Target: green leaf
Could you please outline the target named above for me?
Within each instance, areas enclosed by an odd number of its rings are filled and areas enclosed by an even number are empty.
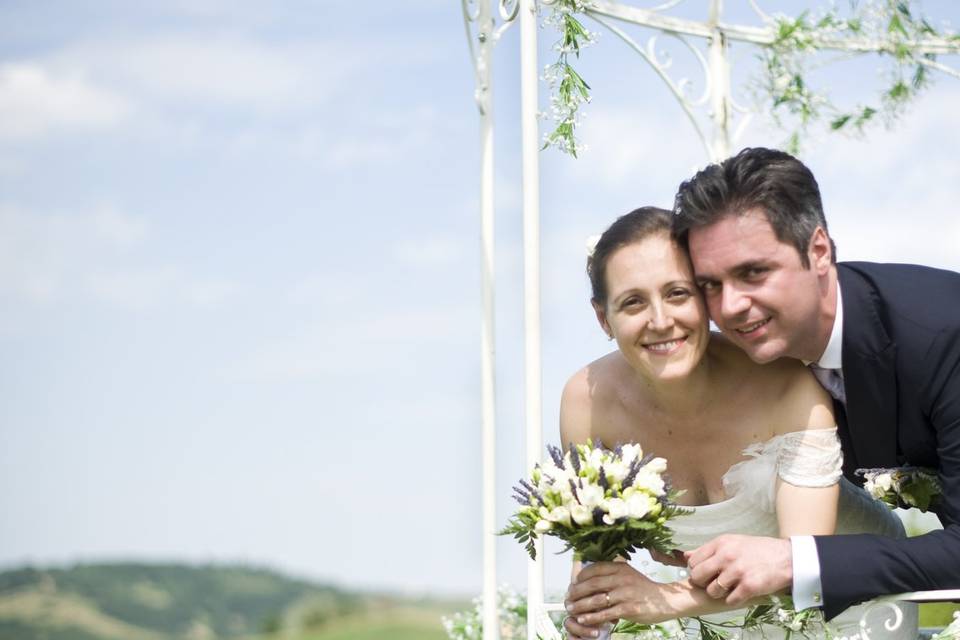
[[[830,126],[831,130],[836,131],[840,130],[844,127],[849,123],[853,116],[850,114],[842,114],[834,119],[830,122]]]

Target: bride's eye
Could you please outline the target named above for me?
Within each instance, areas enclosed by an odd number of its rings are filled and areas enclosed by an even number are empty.
[[[668,299],[675,300],[683,300],[690,296],[690,292],[686,289],[682,288],[676,288],[671,290],[668,294]]]

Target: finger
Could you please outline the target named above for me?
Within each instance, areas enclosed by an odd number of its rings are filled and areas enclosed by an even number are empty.
[[[573,603],[589,597],[595,594],[610,591],[616,586],[617,580],[615,576],[600,576],[579,582],[569,587],[566,600],[571,603]]]
[[[572,617],[568,617],[564,622],[564,627],[567,631],[569,640],[576,640],[577,638],[590,639],[598,637],[598,629],[580,624]]]
[[[689,577],[692,583],[702,588],[707,588],[714,579],[722,572],[723,568],[719,558],[714,556],[689,569]]]
[[[613,575],[620,571],[625,565],[621,562],[596,562],[587,567],[582,569],[578,575],[578,581],[586,580],[598,576]]]
[[[726,598],[725,603],[736,606],[747,603],[747,602],[755,597],[755,594],[750,594],[748,589],[737,586],[738,588],[733,589]]]
[[[750,581],[749,576],[745,576],[728,595],[725,601],[732,605],[740,605],[748,602],[760,596],[768,595],[770,591],[765,591],[760,584]]]
[[[720,599],[725,600],[731,593],[737,585],[731,575],[728,572],[726,575],[722,574],[715,577],[705,589],[708,595],[715,599]]]
[[[609,607],[611,602],[609,591],[604,590],[576,600],[570,600],[565,603],[567,611],[572,615],[577,615],[585,613],[594,612]]]
[[[614,605],[595,612],[577,615],[576,620],[579,624],[598,628],[604,624],[610,622],[615,622],[626,615],[626,610],[623,604],[614,604]]]
[[[716,551],[716,540],[713,540],[695,549],[685,552],[684,555],[688,565],[691,569],[714,555]]]

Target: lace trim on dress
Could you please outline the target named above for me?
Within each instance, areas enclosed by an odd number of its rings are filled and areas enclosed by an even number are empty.
[[[777,436],[763,443],[754,443],[742,451],[749,459],[733,465],[723,477],[723,485],[728,498],[736,495],[754,500],[763,510],[771,513],[775,511],[775,484],[769,480],[775,474],[792,485],[804,487],[827,487],[837,483],[842,475],[842,454],[836,428],[793,432]]]

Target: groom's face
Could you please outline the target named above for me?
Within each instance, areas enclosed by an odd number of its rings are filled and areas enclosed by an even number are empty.
[[[741,215],[728,215],[707,226],[693,229],[689,232],[689,247],[697,282],[703,292],[711,318],[721,331],[756,362],[764,363],[786,356],[814,361],[820,357],[818,322],[820,298],[820,273],[829,267],[829,252],[825,259],[810,252],[811,268],[805,268],[795,247],[779,240],[762,210],[753,210]]]

